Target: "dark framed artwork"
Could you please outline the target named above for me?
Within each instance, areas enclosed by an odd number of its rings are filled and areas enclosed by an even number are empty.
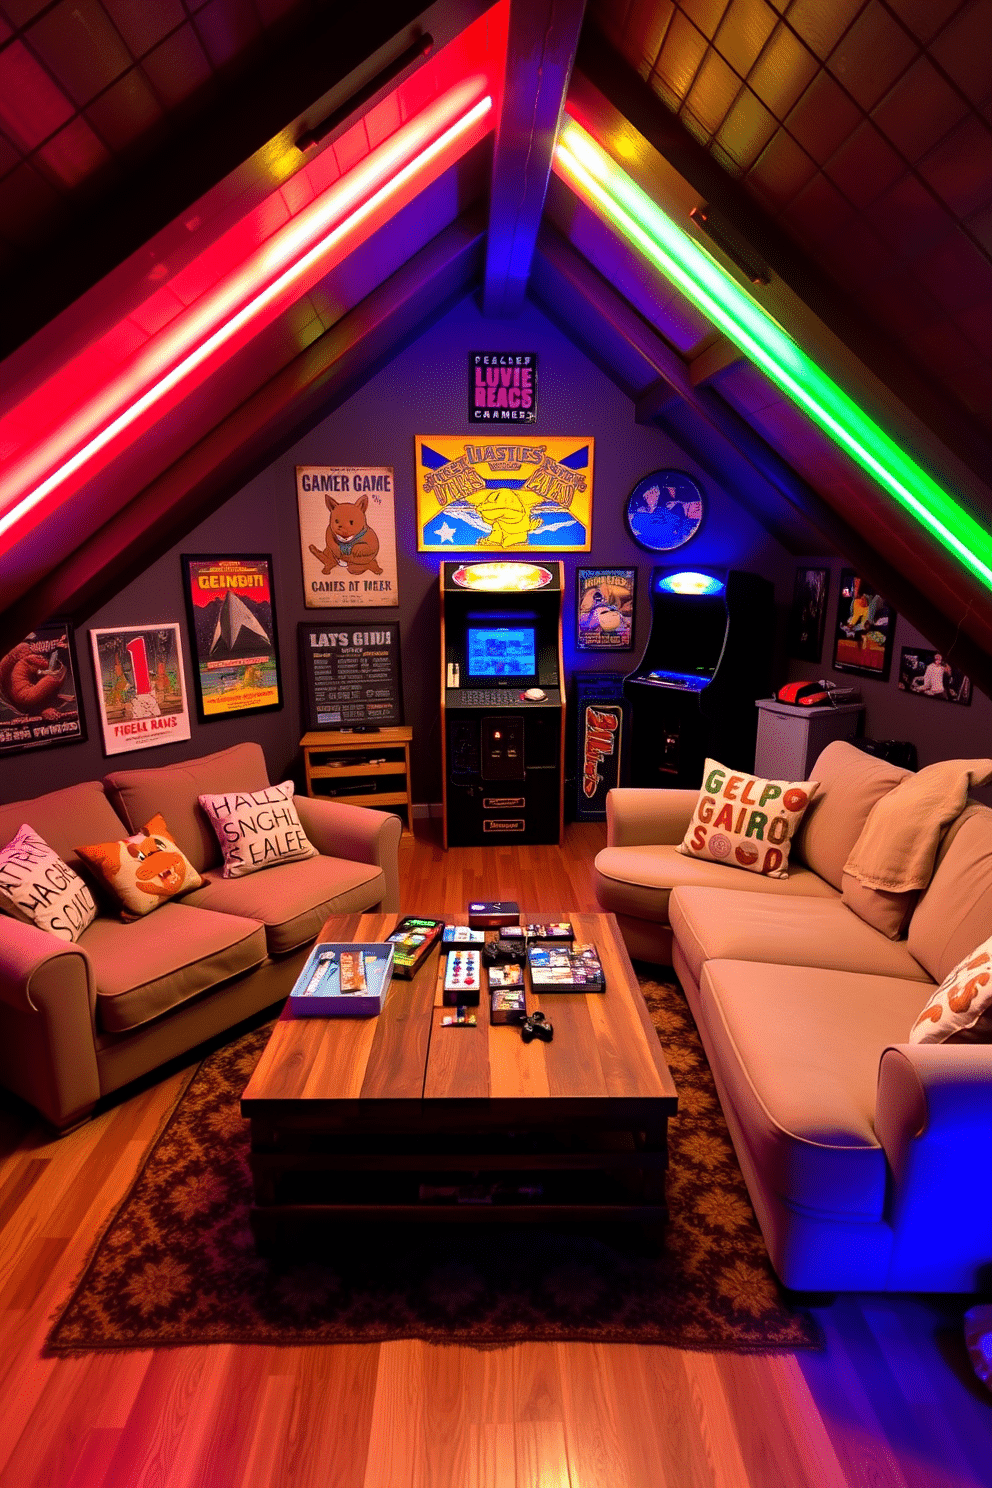
[[[278,710],[283,704],[270,555],[181,555],[198,715],[201,721]]]
[[[345,623],[330,616],[298,623],[298,640],[302,678],[302,698],[306,730],[376,730],[403,724],[399,622]]]
[[[630,535],[639,546],[651,552],[670,552],[684,546],[698,533],[706,514],[706,503],[703,491],[694,479],[684,472],[666,469],[652,472],[637,483],[628,497],[624,509],[625,520]]]
[[[851,569],[843,569],[841,573],[833,661],[834,669],[886,681],[889,677],[893,648],[896,614],[870,584]]]
[[[51,621],[38,627],[0,658],[0,752],[4,754],[85,741],[87,737],[81,702],[72,628],[70,621]]]
[[[637,570],[632,568],[578,568],[576,572],[576,646],[579,651],[630,651],[634,644],[634,624]]]
[[[822,655],[829,584],[829,570],[825,568],[796,568],[794,593],[788,628],[788,653],[790,657],[819,663]]]
[[[917,647],[903,647],[901,652],[898,685],[901,690],[920,696],[968,706],[972,698],[971,680],[968,676],[948,663],[940,652]]]

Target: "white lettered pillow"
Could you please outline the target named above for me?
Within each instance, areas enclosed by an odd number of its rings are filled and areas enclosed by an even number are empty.
[[[776,878],[786,878],[791,840],[819,784],[814,781],[791,782],[765,779],[743,772],[736,772],[707,757],[704,768],[703,783],[688,830],[678,849],[681,853]]]
[[[77,873],[64,862],[28,824],[24,824],[10,842],[0,852],[0,910],[25,923],[31,923],[64,941],[75,942],[96,916],[97,908],[91,891]]]
[[[909,1041],[916,1043],[939,1043],[951,1040],[962,1042],[992,1042],[992,936],[960,961],[934,992],[910,1031]]]
[[[293,800],[294,786],[290,780],[252,793],[234,792],[227,794],[199,795],[198,800],[215,830],[224,858],[223,877],[230,878],[245,876],[269,867],[316,856],[318,851],[306,837]]]

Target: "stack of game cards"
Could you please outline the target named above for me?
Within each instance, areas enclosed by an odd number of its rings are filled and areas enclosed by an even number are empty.
[[[522,927],[527,940],[528,944],[543,943],[551,943],[558,944],[572,942],[574,938],[574,931],[570,922],[555,922],[551,923],[529,924]]]

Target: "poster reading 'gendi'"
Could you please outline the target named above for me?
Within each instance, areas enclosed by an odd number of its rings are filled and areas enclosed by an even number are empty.
[[[397,607],[398,603],[393,470],[388,467],[322,467],[298,466],[296,472],[305,604],[309,608]]]
[[[433,435],[416,437],[418,550],[449,553],[474,549],[497,549],[503,552],[536,551],[589,551],[591,542],[594,445],[593,437],[493,438]]]

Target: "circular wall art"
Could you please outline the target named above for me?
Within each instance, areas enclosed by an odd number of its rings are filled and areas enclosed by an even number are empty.
[[[703,521],[705,513],[705,498],[701,489],[693,478],[682,472],[674,470],[660,470],[647,475],[635,485],[626,501],[625,518],[630,535],[639,546],[653,552],[668,552],[682,547],[696,535]]]

